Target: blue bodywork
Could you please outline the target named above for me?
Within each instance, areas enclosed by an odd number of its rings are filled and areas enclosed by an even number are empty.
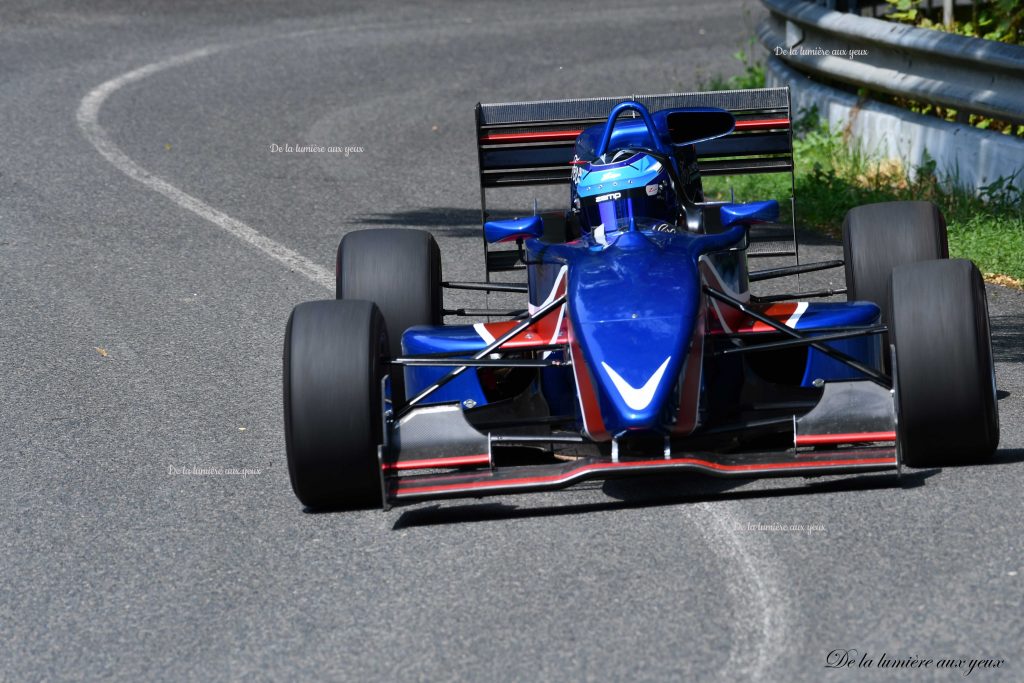
[[[850,302],[846,303],[814,303],[809,305],[794,329],[802,331],[856,327],[867,327],[879,323],[880,309],[872,302]],[[808,353],[808,359],[801,383],[805,387],[811,387],[816,379],[832,381],[862,377],[857,371],[825,354],[812,348]],[[860,360],[870,366],[880,370],[883,366],[881,345],[878,336],[865,336],[829,342],[830,347]]]
[[[699,261],[704,257],[719,264],[727,287],[746,292],[745,240],[750,223],[776,220],[779,206],[775,201],[725,205],[720,210],[723,231],[715,233],[696,232],[663,224],[660,214],[652,217],[642,202],[608,200],[598,216],[602,230],[584,231],[578,239],[565,243],[544,243],[540,216],[485,224],[487,241],[524,239],[528,265],[530,304],[536,307],[549,298],[562,270],[566,271],[566,311],[571,339],[584,360],[573,367],[544,368],[537,376],[553,414],[575,410],[582,432],[582,417],[577,373],[588,373],[606,430],[611,434],[650,430],[666,433],[679,410],[681,384],[688,372],[703,372],[687,362],[691,349],[706,334],[703,316],[707,314]],[[651,115],[638,103],[621,103],[605,125],[587,129],[576,140],[577,159],[595,159],[615,150],[650,150],[613,162],[591,165],[574,173],[573,202],[628,188],[647,188],[682,176],[673,147],[728,133],[733,127],[731,114],[715,109],[668,110]],[[402,337],[403,351],[409,355],[445,353],[470,356],[494,340],[482,325],[409,328]],[[879,321],[879,310],[873,303],[801,303],[801,314],[793,318],[792,326],[799,331],[871,326]],[[478,371],[467,371],[430,396],[425,403],[460,402],[467,408],[489,403]],[[817,380],[857,378],[858,372],[811,348],[799,384],[808,388]],[[877,335],[830,342],[833,347],[881,369],[881,348]],[[412,396],[450,371],[441,367],[406,367],[406,392]],[[639,113],[639,119],[617,122],[618,115],[629,108]]]
[[[643,232],[637,229],[618,233],[603,244],[588,234],[576,243],[564,245],[527,244],[528,253],[536,253],[540,260],[568,265],[567,312],[598,395],[605,424],[613,433],[629,429],[654,429],[670,404],[669,396],[679,376],[694,333],[701,296],[697,260],[702,254],[731,247],[745,238],[745,226],[739,226],[724,233],[704,236],[685,233]]]
[[[484,226],[485,238],[489,243],[497,243],[517,240],[529,237],[540,237],[543,233],[543,223],[541,217],[537,215],[527,217],[485,222]]]
[[[435,327],[431,326],[418,326],[410,328],[403,334],[402,341],[403,352],[408,355],[443,353],[459,353],[468,357],[485,347],[486,343],[474,326],[469,325]],[[444,403],[457,401],[468,407],[487,404],[477,372],[466,372],[434,392],[425,403]],[[408,366],[404,369],[406,393],[410,396],[428,387],[450,371],[447,367]]]
[[[730,227],[734,225],[772,222],[778,219],[779,213],[779,207],[777,201],[762,201],[743,204],[726,204],[720,208],[720,219],[723,227]]]

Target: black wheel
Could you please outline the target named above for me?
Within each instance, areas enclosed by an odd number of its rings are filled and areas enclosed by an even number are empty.
[[[375,302],[386,320],[392,358],[401,355],[401,338],[405,330],[415,325],[442,325],[441,261],[439,247],[430,232],[409,229],[370,229],[345,234],[339,245],[337,256],[336,298],[365,300]],[[392,398],[397,405],[405,402],[405,372],[394,372],[391,378]]]
[[[871,301],[881,308],[881,321],[886,324],[889,319],[887,291],[890,273],[896,267],[904,264],[948,258],[948,249],[946,223],[941,211],[933,203],[922,201],[896,201],[859,206],[848,212],[843,222],[843,241],[848,301]]]
[[[345,235],[339,244],[337,258],[336,298],[365,300],[375,302],[386,320],[392,355],[401,355],[401,333],[415,325],[442,325],[442,304],[440,251],[432,235],[424,231],[408,229],[372,229],[353,232]]]
[[[293,311],[288,321],[283,354],[284,369],[283,378],[285,435],[289,472],[293,490],[301,502],[312,509],[333,509],[378,507],[382,503],[377,448],[382,436],[381,423],[380,381],[384,373],[382,358],[388,354],[388,339],[382,314],[372,302],[324,300],[300,304]]]
[[[971,261],[959,259],[930,261],[900,266],[892,270],[889,300],[892,319],[890,331],[896,351],[896,377],[899,439],[904,463],[910,466],[925,467],[976,461],[992,454],[998,445],[999,431],[997,399],[986,295],[981,274]]]

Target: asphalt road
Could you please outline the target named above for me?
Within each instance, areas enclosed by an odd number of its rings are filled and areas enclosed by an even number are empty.
[[[998,670],[974,670],[968,680],[1024,680],[1024,570],[1020,492],[1024,484],[1024,293],[996,287],[989,290],[1001,399],[1002,446],[992,464],[882,476],[740,482],[645,479],[583,486],[567,492],[348,514],[305,514],[289,490],[281,422],[281,347],[287,313],[299,301],[325,297],[337,239],[346,231],[378,225],[429,228],[441,242],[446,279],[475,279],[481,274],[472,119],[474,102],[691,90],[703,79],[740,70],[732,55],[754,24],[738,0],[689,3],[432,3],[336,5],[328,2],[16,2],[0,8],[0,392],[0,680],[726,680],[960,680],[959,670],[824,669],[828,652],[841,648],[900,657],[1005,659]],[[273,154],[273,143],[357,147],[346,154]],[[207,476],[174,474],[190,468],[258,468],[259,474]],[[836,246],[810,240],[803,258],[828,258]],[[815,531],[757,531],[755,525],[803,525]]]

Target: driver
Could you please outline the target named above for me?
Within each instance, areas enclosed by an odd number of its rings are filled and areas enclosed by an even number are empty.
[[[627,149],[608,154],[594,161],[574,161],[571,187],[573,211],[577,214],[581,228],[588,232],[594,232],[600,242],[606,234],[629,228],[631,218],[639,229],[666,232],[676,232],[686,229],[679,226],[680,205],[669,172],[661,161],[644,151]]]

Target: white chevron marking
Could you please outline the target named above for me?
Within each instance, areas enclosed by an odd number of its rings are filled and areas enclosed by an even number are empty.
[[[641,410],[647,407],[650,403],[671,358],[669,355],[642,387],[638,388],[633,387],[606,363],[602,361],[602,366],[617,389],[628,407],[634,410]]]

